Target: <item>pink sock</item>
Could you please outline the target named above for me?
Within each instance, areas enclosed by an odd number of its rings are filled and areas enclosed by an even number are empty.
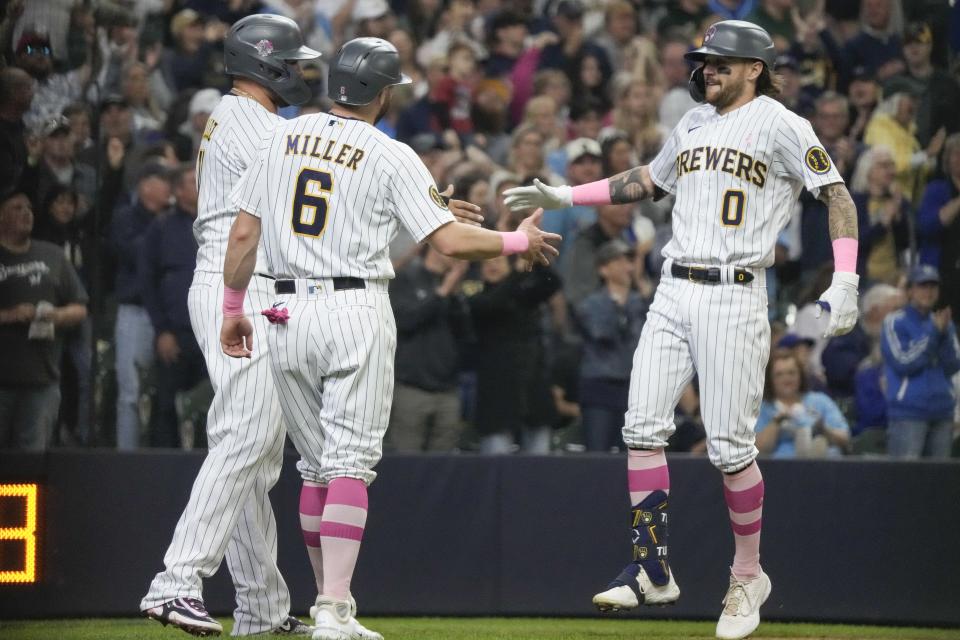
[[[318,594],[323,592],[323,572],[322,553],[320,535],[321,521],[325,504],[327,499],[328,489],[320,484],[309,481],[304,481],[301,491],[299,507],[299,513],[302,533],[317,584]]]
[[[650,450],[641,450],[629,449],[628,454],[628,488],[631,506],[636,506],[649,496],[653,491],[662,490],[669,495],[669,475],[664,449]]]
[[[735,541],[735,553],[732,571],[737,577],[744,578],[756,577],[760,574],[759,551],[764,490],[764,483],[758,466],[755,462],[748,467],[736,473],[723,475],[724,493]]]
[[[368,501],[367,488],[364,482],[354,478],[340,477],[330,481],[327,497],[319,530],[319,534],[322,550],[323,582],[321,595],[338,600],[348,600],[350,592],[350,584],[358,556],[367,515]]]

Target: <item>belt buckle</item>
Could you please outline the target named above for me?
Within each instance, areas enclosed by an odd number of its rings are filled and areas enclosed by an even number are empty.
[[[307,285],[308,295],[316,295],[322,293],[323,289],[322,282],[318,281],[312,281]]]
[[[688,280],[693,283],[697,282],[694,277],[694,271],[693,267],[685,267],[687,268],[688,276]]]

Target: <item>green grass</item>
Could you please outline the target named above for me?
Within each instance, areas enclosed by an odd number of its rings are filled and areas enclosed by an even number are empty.
[[[370,628],[381,632],[387,640],[674,640],[693,638],[713,638],[715,624],[710,622],[665,621],[648,621],[632,619],[484,618],[363,618],[363,622]],[[186,640],[189,636],[173,628],[164,628],[155,622],[139,619],[86,619],[81,620],[31,621],[0,622],[0,639],[13,640]],[[838,639],[957,640],[960,636],[960,629],[945,629],[778,623],[764,623],[751,638],[766,639],[796,638],[811,639]],[[222,618],[225,634],[229,633],[230,621]]]

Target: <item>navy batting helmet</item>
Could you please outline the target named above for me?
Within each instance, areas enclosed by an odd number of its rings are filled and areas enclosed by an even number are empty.
[[[303,37],[297,24],[291,19],[277,15],[255,14],[239,20],[231,27],[224,41],[225,69],[227,74],[252,80],[270,90],[286,103],[296,105],[303,104],[311,98],[311,92],[296,66],[288,61],[316,59],[320,53],[304,45]]]
[[[772,72],[777,54],[772,39],[768,32],[760,26],[750,22],[735,20],[725,20],[713,24],[706,30],[701,47],[685,54],[685,59],[703,63],[708,56],[743,58],[761,61]],[[705,99],[705,88],[702,65],[692,72],[688,88],[694,100],[702,103]]]
[[[409,84],[413,81],[401,71],[401,65],[398,52],[394,45],[385,40],[371,37],[364,37],[354,39],[344,44],[337,53],[330,67],[328,83],[328,96],[337,103],[354,106],[366,105],[372,102],[383,88],[393,85]]]

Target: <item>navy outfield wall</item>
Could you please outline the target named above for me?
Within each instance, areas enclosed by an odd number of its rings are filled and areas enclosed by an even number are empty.
[[[364,614],[503,615],[593,615],[589,597],[617,574],[629,557],[625,462],[621,456],[486,457],[464,456],[389,456],[378,466],[379,478],[371,487],[368,525],[353,590]],[[960,626],[960,463],[940,463],[841,460],[815,462],[762,460],[766,489],[761,557],[775,587],[764,609],[765,619],[820,620]],[[158,452],[131,454],[91,451],[56,451],[43,456],[0,454],[0,482],[37,481],[42,485],[38,583],[34,585],[0,585],[0,618],[111,615],[133,615],[152,576],[161,569],[163,554],[201,460],[202,453]],[[643,617],[713,618],[719,613],[733,547],[719,474],[705,459],[671,455],[671,562],[683,593],[676,607],[640,611]],[[279,561],[298,611],[305,611],[316,594],[297,519],[299,483],[290,455],[272,496],[279,527]],[[204,596],[210,609],[224,614],[232,609],[232,590],[224,566],[207,584]],[[5,547],[0,564],[10,564],[10,547]]]

